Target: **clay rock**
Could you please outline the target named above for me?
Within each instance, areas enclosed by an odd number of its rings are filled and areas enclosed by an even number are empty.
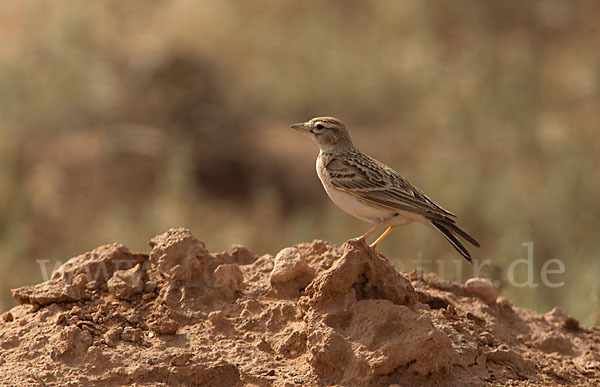
[[[575,350],[573,342],[564,334],[552,333],[547,333],[542,336],[537,342],[537,347],[544,352],[549,353],[558,353],[564,355],[570,356],[574,356],[578,355]]]
[[[226,294],[231,295],[241,290],[243,285],[243,274],[240,269],[238,264],[221,264],[215,269],[213,274],[214,282],[214,286],[224,291]]]
[[[452,344],[449,338],[435,327],[425,309],[418,307],[418,297],[410,282],[396,271],[389,261],[380,257],[363,243],[351,241],[344,245],[344,255],[334,263],[330,269],[318,275],[307,288],[307,316],[309,362],[318,374],[332,384],[353,385],[384,385],[387,380],[409,380],[416,377],[439,379],[450,372],[452,365]]]
[[[326,312],[332,312],[338,310],[345,310],[350,305],[364,299],[386,299],[394,304],[412,307],[417,303],[418,297],[411,284],[407,279],[400,275],[387,259],[379,257],[367,246],[362,242],[349,241],[344,246],[344,255],[332,265],[330,269],[322,273],[307,287],[306,292],[309,297],[309,302],[313,308]]]
[[[223,386],[240,387],[245,385],[242,379],[240,371],[235,365],[225,362],[218,362],[217,365],[200,363],[192,364],[182,367],[172,367],[169,379],[169,385],[185,385],[208,386]]]
[[[141,342],[143,335],[142,331],[138,328],[127,327],[121,332],[120,337],[120,339],[124,341],[134,342],[137,343]]]
[[[291,323],[283,332],[283,339],[275,343],[275,350],[279,353],[289,358],[294,358],[299,356],[306,351],[306,340],[307,342],[306,332],[303,325]]]
[[[184,282],[188,285],[199,285],[207,281],[208,277],[212,272],[208,273],[204,270],[209,254],[205,247],[204,243],[196,239],[189,230],[182,228],[171,229],[165,233],[152,238],[149,243],[152,250],[150,254],[150,262],[157,267],[157,270],[170,282]]]
[[[151,330],[157,333],[164,334],[173,334],[177,332],[179,325],[177,321],[168,317],[160,317],[159,319],[149,322],[148,325]]]
[[[116,270],[129,269],[135,266],[139,263],[145,262],[148,258],[148,254],[135,254],[130,252],[128,248],[121,244],[112,244],[98,247],[90,252],[83,254],[69,260],[52,274],[51,280],[68,283],[69,279],[81,274],[85,274],[87,282],[94,282],[96,288],[108,281]]]
[[[109,292],[117,298],[122,299],[129,299],[135,295],[141,293],[144,288],[144,283],[141,274],[141,265],[139,264],[128,270],[121,270],[115,271],[111,279],[107,283]]]
[[[467,280],[465,284],[465,288],[469,295],[477,297],[489,304],[494,304],[499,296],[499,292],[489,279],[485,278],[472,278]]]
[[[486,354],[486,362],[506,365],[510,367],[511,371],[513,371],[522,378],[524,377],[530,379],[534,377],[536,373],[536,369],[534,364],[516,352],[510,349],[498,348]]]
[[[312,271],[310,267],[301,255],[297,248],[293,247],[288,247],[279,252],[276,257],[273,269],[270,274],[270,278],[271,282],[287,282],[303,274],[308,271]]]
[[[298,249],[301,255],[308,263],[312,267],[318,272],[329,269],[333,264],[336,261],[343,255],[343,249],[341,247],[319,239],[316,239],[309,243],[301,243],[294,246]]]
[[[83,356],[92,342],[92,337],[88,332],[84,332],[78,328],[73,326],[70,326],[63,329],[52,338],[52,342],[57,344],[54,349],[58,358],[64,361],[69,359],[74,360],[82,360]]]
[[[239,245],[233,245],[231,249],[231,255],[235,262],[241,265],[251,264],[257,259],[257,255],[248,250],[246,247]]]
[[[205,247],[204,243],[195,238],[190,231],[184,228],[171,229],[165,233],[153,238],[149,243],[152,248],[149,259],[151,264],[167,282],[159,290],[159,300],[174,309],[186,309],[199,310],[223,298],[223,291],[215,287],[213,273],[219,265],[231,263],[231,256],[227,254],[219,254],[215,255],[209,254]]]
[[[37,285],[12,289],[12,296],[21,304],[32,304],[45,305],[57,302],[77,301],[84,297],[87,280],[84,274],[79,274],[68,282],[56,281],[51,280]]]
[[[325,382],[325,385],[336,385],[341,384],[343,380],[347,381],[350,377],[345,377],[346,372],[356,366],[356,360],[353,351],[351,342],[342,336],[342,334],[332,329],[325,328],[312,330],[307,337],[307,344],[309,352],[308,362],[314,370],[317,375]],[[358,372],[368,372],[365,363],[362,368],[355,370]]]
[[[556,307],[555,307],[544,315],[547,320],[555,324],[559,324],[561,325],[565,323],[568,319],[570,317],[562,311],[557,305]]]
[[[148,254],[135,254],[130,252],[128,248],[120,244],[112,244],[98,247],[94,250],[70,259],[62,265],[52,275],[50,280],[37,285],[24,287],[12,290],[13,297],[21,304],[35,304],[44,305],[56,302],[76,301],[88,297],[87,291],[101,288],[113,275],[115,271],[122,269],[129,269],[146,261]]]
[[[415,377],[430,378],[439,378],[450,373],[452,365],[452,343],[446,335],[435,328],[431,320],[427,315],[418,313],[403,305],[396,305],[386,300],[362,300],[353,305],[348,311],[347,317],[329,320],[331,326],[318,329],[319,334],[309,335],[308,346],[310,354],[309,361],[319,375],[331,374],[331,367],[339,371],[336,378],[330,382],[345,385],[379,385],[387,378],[398,380],[405,379],[415,381]]]
[[[353,306],[351,324],[345,331],[368,349],[376,349],[375,353],[380,356],[371,357],[371,351],[363,351],[366,355],[360,356],[368,362],[374,375],[389,375],[400,367],[405,367],[404,373],[423,376],[432,375],[445,375],[450,372],[452,357],[452,345],[447,336],[435,328],[429,317],[425,314],[420,314],[403,305],[396,305],[386,300],[363,300]]]
[[[288,247],[280,251],[275,258],[274,265],[270,275],[270,280],[271,284],[280,295],[291,297],[298,297],[302,289],[306,287],[315,276],[315,272],[308,264],[296,247]]]

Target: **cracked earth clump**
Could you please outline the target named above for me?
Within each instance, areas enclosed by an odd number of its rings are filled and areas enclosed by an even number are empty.
[[[276,257],[268,254],[258,256],[241,246],[234,246],[230,252],[212,253],[186,229],[173,229],[150,240],[150,253],[133,253],[120,244],[107,245],[68,260],[44,283],[12,290],[20,305],[4,313],[0,321],[0,385],[10,385],[89,386],[317,386],[340,385],[364,386],[549,385],[600,385],[600,329],[580,327],[577,321],[556,309],[544,314],[516,307],[498,293],[489,280],[476,278],[462,286],[422,272],[398,273],[390,262],[360,242],[350,241],[340,247],[318,240],[282,249]]]

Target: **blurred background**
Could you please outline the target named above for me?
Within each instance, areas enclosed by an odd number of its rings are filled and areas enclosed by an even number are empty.
[[[299,1],[99,1],[0,1],[0,312],[15,305],[8,289],[43,281],[38,260],[47,260],[46,269],[102,244],[120,242],[137,251],[148,251],[147,240],[171,227],[186,226],[213,251],[226,250],[233,244],[243,244],[256,253],[276,253],[285,246],[318,238],[340,244],[371,227],[336,208],[327,198],[314,171],[317,145],[287,125],[321,115],[334,115],[346,123],[358,148],[392,166],[443,206],[459,215],[460,223],[481,241],[483,247],[472,251],[477,260],[491,259],[481,274],[501,283],[501,293],[521,306],[545,312],[556,305],[588,325],[600,323],[600,175],[600,2],[595,0],[481,1]],[[464,281],[474,272],[443,238],[419,224],[396,230],[379,248],[399,269],[410,270],[418,266],[452,280]],[[533,280],[540,286],[517,288],[507,283],[508,268],[514,260],[527,258],[526,241],[534,244]],[[552,290],[541,283],[540,270],[549,258],[565,262],[565,274],[551,274],[548,279],[565,285]],[[516,267],[518,281],[527,281],[526,265]]]

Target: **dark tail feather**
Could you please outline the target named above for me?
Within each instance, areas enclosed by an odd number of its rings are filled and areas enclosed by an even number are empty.
[[[473,245],[477,247],[481,247],[478,241],[466,232],[466,231],[455,224],[450,223],[446,223],[445,226],[449,228],[450,228],[450,230],[457,234],[463,239],[467,241]]]
[[[431,223],[452,245],[465,259],[472,263],[472,260],[469,252],[460,242],[451,231],[446,228],[450,225],[446,224],[442,224],[432,219]]]

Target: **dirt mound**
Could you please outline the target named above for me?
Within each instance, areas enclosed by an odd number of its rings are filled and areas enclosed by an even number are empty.
[[[258,257],[240,245],[225,253],[212,253],[186,229],[173,229],[150,240],[151,254],[132,254],[124,245],[107,245],[67,261],[46,283],[14,290],[13,295],[22,304],[5,313],[0,320],[0,385],[96,386],[132,385],[137,386],[316,386],[333,385],[371,386],[540,385],[600,385],[600,328],[586,329],[556,309],[543,315],[513,306],[485,279],[471,279],[464,287],[421,272],[398,273],[387,260],[360,243],[351,241],[339,247],[318,240],[283,249],[276,257],[265,255]]]

